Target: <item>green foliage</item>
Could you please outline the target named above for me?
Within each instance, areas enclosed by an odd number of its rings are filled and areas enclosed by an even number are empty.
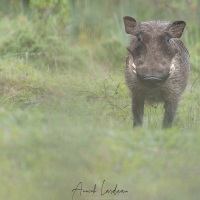
[[[63,21],[61,22],[66,22],[67,18],[68,6],[68,0],[30,0],[30,8],[35,11],[37,11],[39,16],[45,18],[47,18],[51,16],[52,15],[54,15],[54,17],[58,17],[60,21],[61,20]]]

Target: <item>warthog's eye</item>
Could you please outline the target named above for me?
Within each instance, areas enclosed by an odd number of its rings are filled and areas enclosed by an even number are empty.
[[[170,38],[165,39],[167,40],[168,43],[170,40]]]
[[[141,42],[142,40],[141,36],[137,37],[138,41]]]
[[[138,42],[141,42],[142,40],[142,38],[140,34],[136,34],[135,36],[136,36]]]
[[[168,34],[166,37],[166,41],[169,42],[172,37],[171,38]]]

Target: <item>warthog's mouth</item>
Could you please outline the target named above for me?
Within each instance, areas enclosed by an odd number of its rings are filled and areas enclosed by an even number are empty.
[[[132,65],[132,70],[134,74],[136,74],[144,86],[145,86],[149,88],[154,88],[160,86],[169,76],[170,75],[174,72],[175,68],[175,65],[172,63],[169,70],[169,73],[166,73],[160,76],[152,76],[154,75],[148,76],[150,75],[146,76],[143,76],[138,74],[136,68],[135,64],[133,62]]]

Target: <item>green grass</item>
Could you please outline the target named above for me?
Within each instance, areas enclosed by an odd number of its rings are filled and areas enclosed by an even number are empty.
[[[121,1],[115,4],[111,1],[102,1],[106,4],[101,4],[88,0],[83,3],[75,1],[74,5],[69,4],[69,11],[66,27],[59,23],[59,18],[53,16],[41,20],[21,13],[15,17],[4,14],[0,24],[1,31],[0,50],[0,174],[0,199],[17,200],[37,199],[46,200],[56,199],[63,200],[72,198],[72,190],[81,180],[85,188],[92,188],[96,183],[98,192],[104,179],[106,188],[114,188],[117,183],[118,188],[128,190],[127,194],[100,196],[100,194],[75,194],[75,199],[90,199],[97,198],[145,200],[186,200],[190,199],[199,200],[200,174],[200,137],[199,132],[200,108],[199,101],[200,97],[199,86],[200,82],[198,65],[199,57],[199,30],[194,24],[198,21],[193,14],[188,20],[188,26],[183,39],[189,48],[191,55],[192,72],[189,84],[179,105],[179,111],[173,128],[165,130],[161,129],[163,106],[154,107],[145,106],[144,126],[133,130],[129,94],[125,84],[123,68],[125,59],[127,40],[124,31],[121,18],[124,14],[130,14],[133,7],[139,19],[156,18],[166,19],[171,12],[170,18],[181,17],[186,10],[185,5],[186,1],[183,1],[180,8],[172,0],[164,13],[163,9],[164,1],[155,10],[156,0],[149,8],[149,13],[145,12],[146,4],[142,0],[141,7],[134,7],[138,1],[125,3]],[[76,16],[71,13],[73,7],[78,12]],[[195,10],[197,5],[193,2],[190,6]]]
[[[135,198],[142,199],[198,199],[199,193],[198,187],[200,184],[198,179],[200,163],[199,156],[200,150],[199,145],[200,141],[198,120],[199,118],[198,103],[193,100],[198,97],[198,83],[194,84],[193,93],[187,90],[180,105],[179,112],[174,128],[165,131],[160,128],[161,123],[162,107],[160,106],[156,109],[152,107],[147,107],[145,118],[145,123],[143,128],[132,129],[132,123],[128,93],[125,85],[123,72],[113,72],[109,75],[101,70],[97,70],[98,77],[94,78],[94,72],[89,71],[80,73],[76,70],[65,74],[37,71],[25,65],[17,67],[4,68],[1,77],[7,74],[4,84],[4,92],[1,98],[2,105],[0,110],[1,122],[0,132],[1,154],[1,179],[0,196],[4,199],[70,199],[72,194],[71,190],[82,180],[89,188],[96,183],[99,188],[104,178],[109,188],[116,184],[130,191],[125,197],[129,199]],[[27,77],[27,73],[33,74]],[[10,62],[14,63],[13,58]]]

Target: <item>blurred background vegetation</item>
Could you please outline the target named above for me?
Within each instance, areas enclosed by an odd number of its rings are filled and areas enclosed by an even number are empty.
[[[200,161],[199,157],[200,151],[200,93],[199,89],[200,37],[200,5],[199,0],[54,0],[0,0],[0,124],[0,199],[14,200],[37,199],[59,200],[72,199],[72,189],[81,181],[91,189],[96,182],[98,191],[104,179],[108,188],[114,188],[117,183],[119,188],[129,190],[128,194],[116,196],[108,195],[108,199],[157,200],[199,200],[200,192]],[[144,126],[133,130],[129,96],[124,81],[123,69],[125,64],[126,47],[128,43],[128,37],[125,33],[122,18],[126,15],[131,15],[139,21],[152,20],[185,20],[187,24],[186,29],[182,38],[189,50],[191,58],[191,77],[189,85],[180,104],[179,111],[174,127],[165,131],[160,128],[163,110],[162,106],[146,108]],[[94,195],[76,195],[74,199],[92,199]],[[97,194],[95,198],[104,199]]]

